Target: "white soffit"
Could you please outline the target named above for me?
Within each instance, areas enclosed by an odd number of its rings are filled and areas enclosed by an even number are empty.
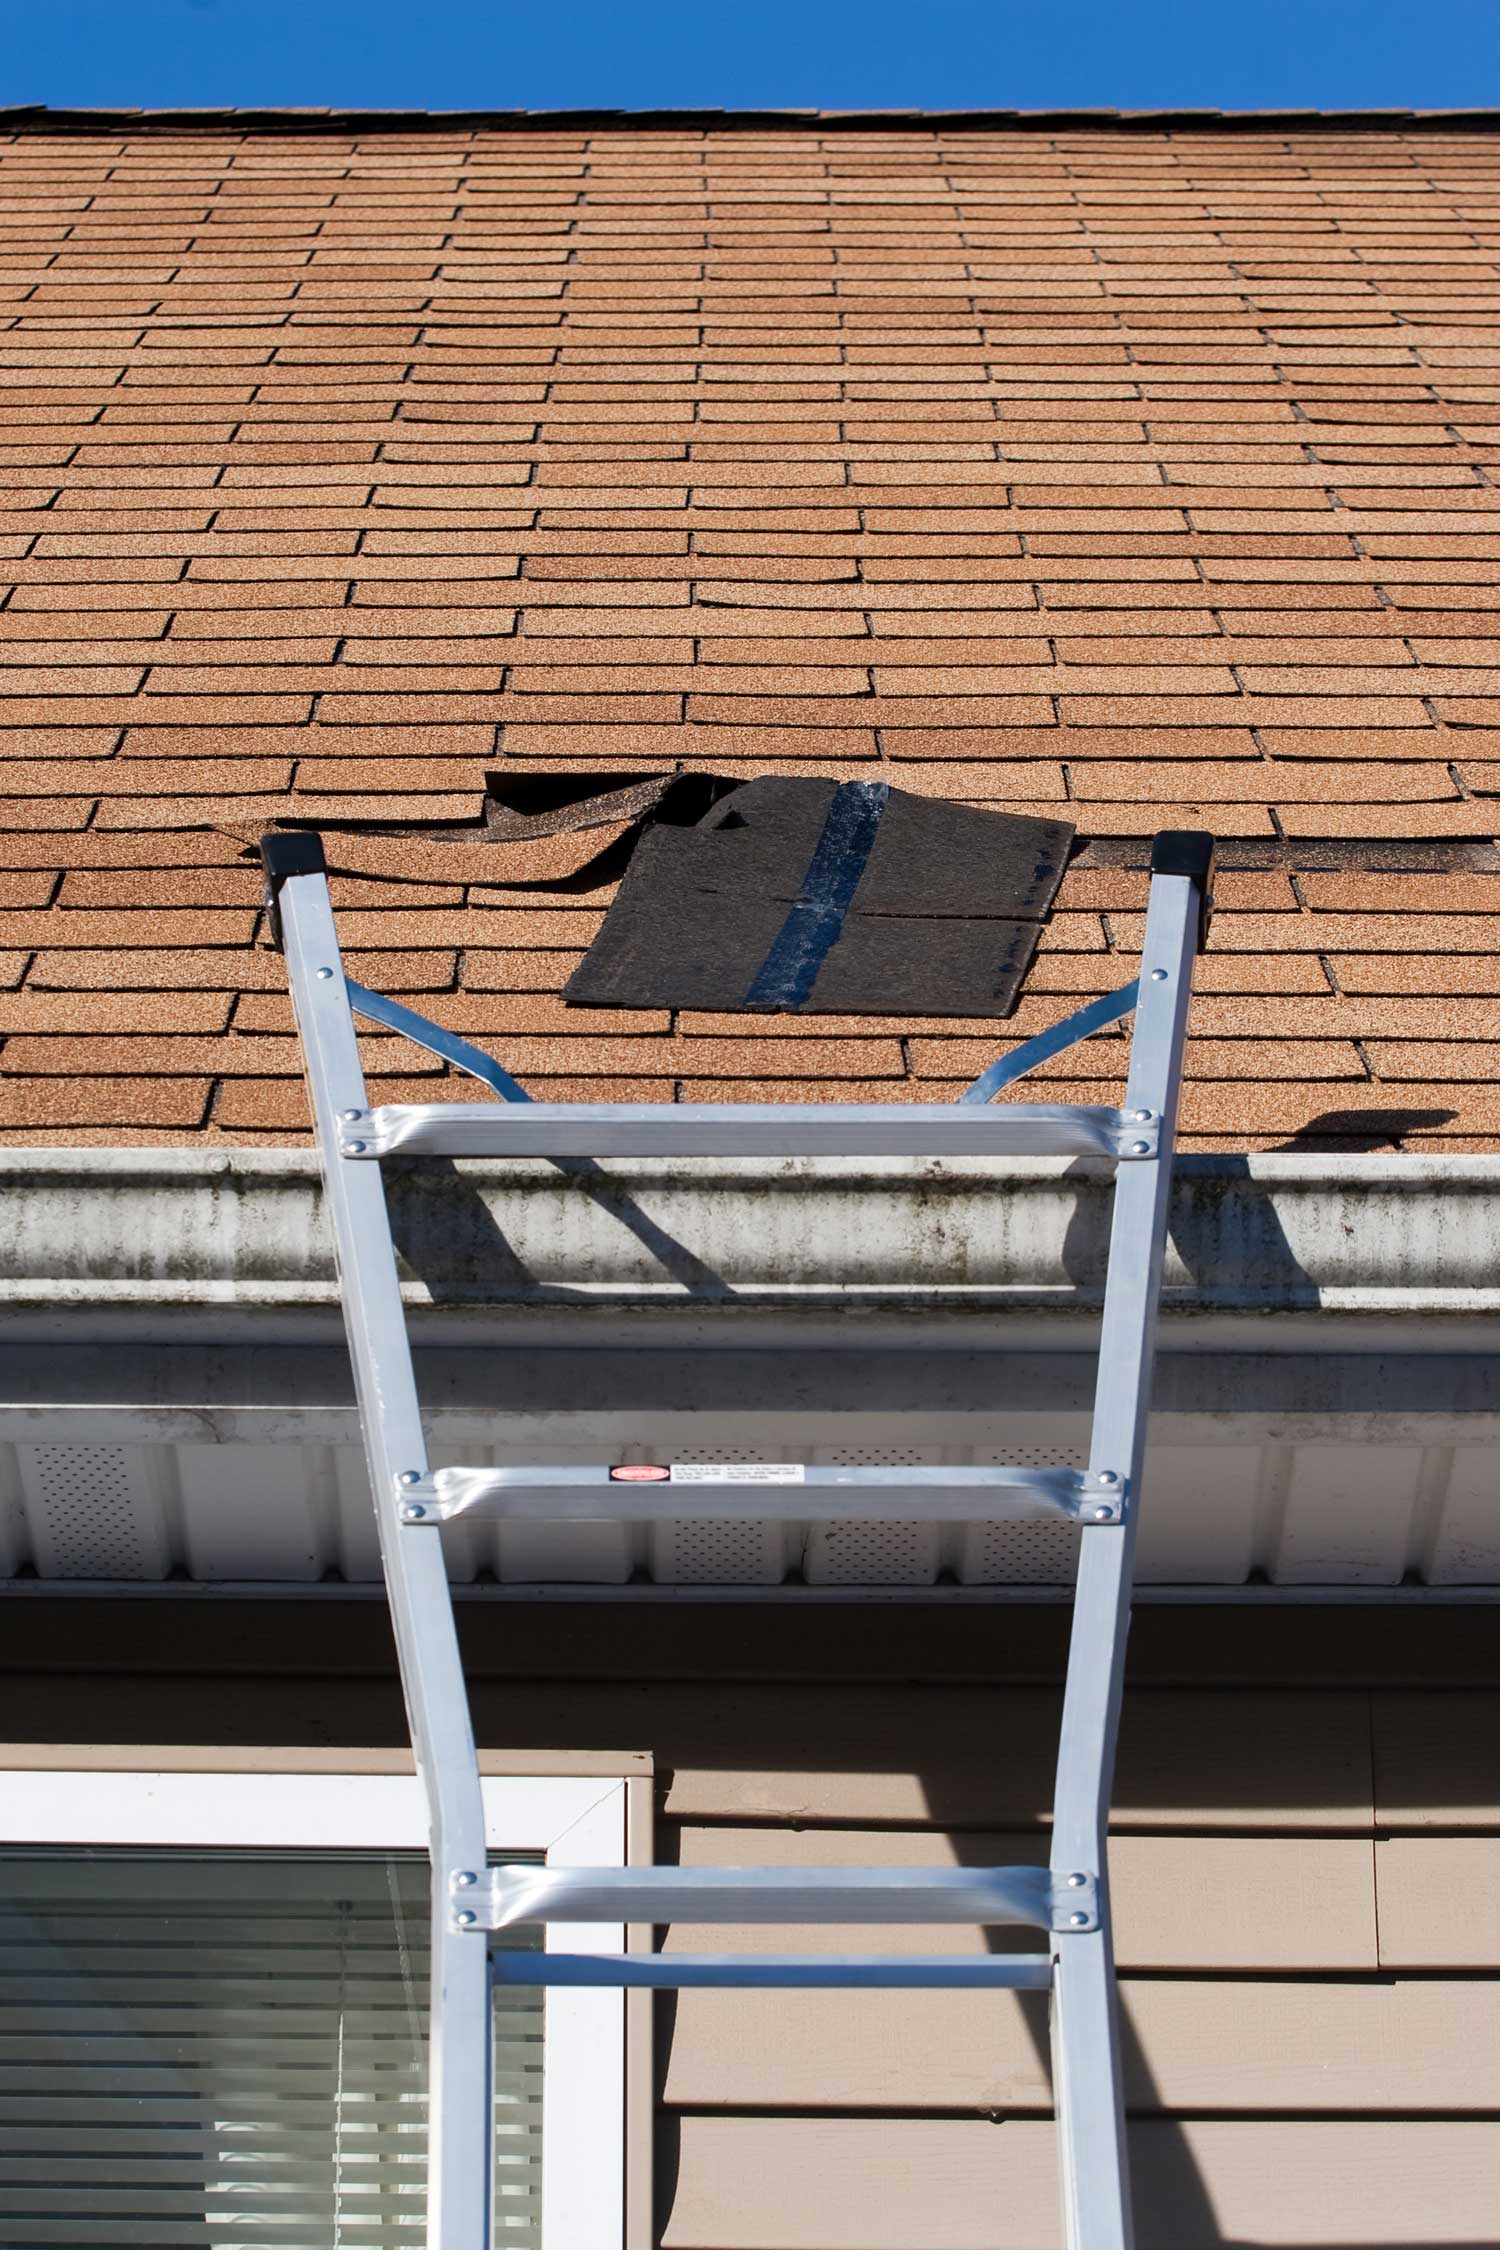
[[[1109,1211],[1110,1168],[1091,1160],[885,1161],[616,1161],[587,1181],[552,1163],[390,1166],[387,1174],[435,1460],[1077,1461],[1083,1436]],[[314,1157],[299,1151],[0,1150],[0,1576],[23,1583],[377,1586],[379,1573]],[[1158,1389],[1139,1558],[1143,1585],[1205,1592],[1257,1584],[1291,1592],[1500,1587],[1500,1163],[1484,1158],[1262,1156],[1182,1159],[1176,1187]],[[498,1590],[657,1587],[1023,1595],[1065,1585],[1073,1559],[1066,1527],[723,1525],[667,1520],[638,1527],[454,1527],[444,1535],[458,1580]]]

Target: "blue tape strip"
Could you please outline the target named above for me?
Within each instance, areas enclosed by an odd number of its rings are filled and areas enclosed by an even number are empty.
[[[533,1098],[498,1062],[456,1035],[407,1008],[346,978],[346,988],[352,1012],[401,1034],[485,1084],[508,1102],[530,1102]]]
[[[997,1091],[1021,1077],[1042,1062],[1135,1010],[1138,999],[1138,980],[1089,1004],[993,1063],[957,1099],[957,1104],[983,1105],[989,1102]]]
[[[796,1008],[810,995],[827,954],[838,939],[848,908],[865,869],[889,795],[889,783],[855,782],[838,786],[796,899],[745,995],[745,1006]]]

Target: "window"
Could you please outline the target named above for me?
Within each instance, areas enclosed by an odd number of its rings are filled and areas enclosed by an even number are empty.
[[[185,2244],[204,2250],[394,2250],[423,2241],[428,1885],[422,1798],[415,1779],[397,1775],[73,1771],[7,1773],[0,1797],[0,1951],[7,1997],[0,2015],[0,2244],[11,2250],[62,2242],[90,2250]],[[495,2245],[520,2250],[621,2250],[624,2202],[625,2011],[622,1992],[499,1988],[495,2013]],[[566,1864],[624,1864],[626,1781],[594,1777],[489,1779],[483,1783],[492,1856]],[[564,1932],[570,1950],[619,1950],[623,1930],[593,1925]]]

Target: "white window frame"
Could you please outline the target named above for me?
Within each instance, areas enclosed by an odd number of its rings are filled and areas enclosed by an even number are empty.
[[[0,1846],[120,1846],[297,1850],[426,1850],[427,1834],[422,1789],[413,1775],[297,1772],[74,1770],[9,1770],[0,1783]],[[544,2036],[542,2250],[621,2250],[625,2217],[626,1995],[619,1989],[552,1988],[547,1992]],[[628,1785],[624,1777],[487,1776],[482,1779],[488,1844],[494,1849],[543,1854],[549,1866],[624,1866],[628,1855]],[[587,1924],[561,1929],[558,1940],[571,1952],[621,1952],[627,1935],[621,1925]]]

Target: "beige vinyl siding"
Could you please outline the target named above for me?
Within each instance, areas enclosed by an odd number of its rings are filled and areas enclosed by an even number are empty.
[[[1421,1979],[1340,1983],[1277,1979],[1144,1980],[1126,1975],[1121,1980],[1126,2095],[1132,2113],[1375,2114],[1399,2116],[1500,2109],[1500,1987],[1488,1981]],[[666,2098],[685,2110],[1001,2111],[1027,2115],[1051,2112],[1046,1995],[944,1992],[913,1995],[872,1992],[773,1995],[694,1992],[680,2000],[667,2063]]]
[[[1384,1838],[1376,1847],[1380,1961],[1383,1968],[1429,1970],[1447,1968],[1500,1972],[1500,1836],[1399,1836]]]
[[[1500,1636],[1491,1611],[1478,1634],[1386,1611],[1322,1621],[1272,1611],[1139,1620],[1151,1672],[1128,1692],[1112,1853],[1141,2250],[1494,2250],[1500,2231]],[[1036,1660],[1034,1623],[995,1614],[984,1633],[936,1612],[778,1621],[766,1613],[704,1617],[654,1605],[633,1615],[476,1610],[467,1625],[479,1737],[497,1751],[647,1751],[658,1773],[658,1854],[692,1863],[965,1863],[1045,1857],[1057,1691]],[[702,1993],[657,2003],[657,2233],[664,2250],[1052,2250],[1060,2242],[1043,1997],[1000,1993]],[[22,1621],[33,1671],[8,1691],[62,1739],[226,1742],[402,1745],[404,1725],[384,1661],[339,1659],[341,1625],[313,1604],[262,1633],[246,1617],[126,1631],[118,1608],[106,1622],[114,1652],[102,1673],[83,1677]],[[840,1946],[847,1932],[669,1931],[671,1946]],[[977,1947],[980,1932],[876,1930],[857,1939],[890,1950]],[[1006,1679],[1010,1633],[1031,1636],[1021,1678]],[[232,1652],[235,1677],[214,1676],[218,1645]]]
[[[773,2121],[694,2117],[683,2124],[673,2210],[663,2240],[669,2250],[989,2250],[998,2244],[1060,2250],[1062,2239],[1052,2127],[1027,2121],[906,2120],[898,2131],[878,2120],[798,2118]],[[1374,2250],[1374,2246],[1493,2246],[1500,2203],[1500,2140],[1490,2123],[1351,2123],[1281,2120],[1143,2124],[1131,2134],[1139,2250]]]
[[[1446,1828],[1500,1829],[1500,1693],[1471,1689],[1459,1694],[1392,1692],[1377,1695],[1372,1702],[1372,1741],[1377,1812],[1384,1826],[1401,1829]]]
[[[662,1690],[649,1699],[680,1742],[663,1808],[680,1818],[972,1826],[1044,1823],[1050,1806],[1061,1695],[1027,1687],[808,1687],[779,1683],[755,1690],[753,1731],[743,1689],[676,1694],[686,1707],[679,1716]],[[1152,1691],[1132,1697],[1123,1726],[1114,1816],[1116,1827],[1258,1829],[1288,1826],[1368,1832],[1373,1805],[1368,1699],[1327,1690],[1314,1700],[1283,1691]]]
[[[1475,1932],[1465,1941],[1443,1888],[1463,1851],[1487,1852],[1500,1879],[1500,1842],[1474,1834],[1481,1783],[1446,1770],[1434,1812],[1423,1803],[1420,1748],[1409,1755],[1404,1799],[1420,1829],[1462,1797],[1470,1820],[1464,1837],[1384,1834],[1375,1813],[1375,1749],[1397,1725],[1412,1743],[1457,1721],[1471,1697],[1349,1689],[1229,1689],[1184,1682],[1136,1693],[1127,1704],[1111,1855],[1122,1979],[1123,2041],[1141,2250],[1238,2250],[1256,2244],[1382,2250],[1495,2243],[1500,2230],[1500,1978],[1419,1973],[1500,1963],[1500,1883],[1475,1872]],[[965,1993],[685,1994],[663,2016],[663,2250],[1052,2250],[1060,2236],[1044,1996]],[[687,1756],[666,1755],[660,1847],[691,1864],[948,1864],[1045,1858],[1055,1694],[1045,1687],[898,1688],[779,1685],[702,1693],[687,1712],[675,1687],[654,1700]],[[912,1932],[741,1929],[714,1934],[728,1948],[910,1950]],[[983,1932],[922,1932],[923,1951],[978,1948]],[[672,1930],[668,1947],[698,1948],[704,1933]]]

